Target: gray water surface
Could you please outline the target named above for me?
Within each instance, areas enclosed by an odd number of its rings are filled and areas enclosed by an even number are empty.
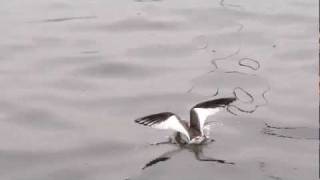
[[[166,0],[66,1],[62,0],[46,1],[37,0],[23,1],[2,1],[0,8],[1,33],[0,52],[0,180],[122,180],[128,178],[134,180],[169,180],[213,180],[313,180],[318,178],[318,44],[318,2],[301,0],[263,1]],[[172,133],[144,127],[134,123],[133,119],[153,113],[168,111],[176,113],[184,119],[189,119],[189,109],[197,103],[214,98],[232,96],[236,88],[240,100],[236,104],[242,111],[234,107],[229,110],[235,114],[224,111],[208,119],[215,122],[211,129],[211,136],[215,141],[201,149],[206,156],[235,163],[235,165],[198,161],[191,149],[182,149],[169,159],[142,170],[147,163],[167,152],[175,151],[180,148],[173,145],[151,146],[148,144],[165,140]]]

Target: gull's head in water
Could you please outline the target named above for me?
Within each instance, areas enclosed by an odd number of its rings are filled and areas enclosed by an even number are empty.
[[[176,134],[174,138],[174,141],[179,144],[201,144],[206,141],[209,137],[210,126],[205,124],[207,117],[216,113],[230,104],[236,100],[236,98],[232,97],[230,98],[222,98],[206,101],[198,104],[191,108],[190,113],[190,119],[189,123],[180,119],[180,117],[170,112],[165,112],[149,115],[135,120],[136,123],[155,128],[160,129],[168,129],[176,131]]]

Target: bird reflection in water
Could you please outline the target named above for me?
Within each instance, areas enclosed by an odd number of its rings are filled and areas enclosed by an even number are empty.
[[[203,148],[215,141],[212,139],[207,139],[200,144],[189,144],[183,140],[183,139],[179,133],[174,134],[174,139],[170,138],[169,139],[168,141],[151,144],[149,145],[156,146],[157,146],[165,144],[169,144],[174,145],[178,147],[177,149],[171,150],[154,159],[150,161],[142,168],[143,170],[156,164],[162,162],[166,161],[170,159],[175,155],[185,150],[187,150],[193,153],[194,153],[195,159],[199,161],[203,161],[212,162],[223,164],[233,165],[236,163],[232,162],[229,162],[225,160],[208,157],[203,154]]]
[[[177,149],[171,150],[154,159],[150,161],[142,168],[143,170],[156,164],[162,162],[166,161],[172,158],[172,156],[173,156],[185,150],[187,150],[193,153],[194,153],[195,159],[199,161],[203,161],[219,163],[224,164],[233,165],[236,163],[232,162],[228,162],[225,160],[208,157],[203,154],[203,147],[205,147],[208,143],[213,142],[211,141],[209,142],[204,143],[206,144],[175,144],[179,146],[178,147]],[[157,144],[159,143],[155,144],[151,144],[157,146],[165,143]]]

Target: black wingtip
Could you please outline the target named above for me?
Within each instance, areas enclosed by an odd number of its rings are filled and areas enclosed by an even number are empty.
[[[234,97],[230,97],[226,98],[223,98],[215,99],[203,102],[198,104],[193,107],[194,108],[211,108],[220,107],[224,107],[230,104],[236,100],[236,98]]]
[[[145,125],[143,126],[148,126],[149,124],[148,120],[147,122],[145,118],[138,118],[140,119],[135,119],[134,122],[138,124]]]
[[[164,121],[169,118],[169,117],[174,115],[173,113],[169,112],[164,112],[160,113],[154,114],[139,118],[133,121],[136,123],[146,126],[151,126],[155,124],[157,124],[163,121]]]
[[[139,123],[141,120],[141,118],[137,119],[134,120],[135,123]]]

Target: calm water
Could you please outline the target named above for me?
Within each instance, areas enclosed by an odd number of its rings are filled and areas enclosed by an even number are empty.
[[[49,2],[39,0],[21,1],[14,0],[1,2],[0,13],[1,26],[0,57],[0,180],[122,180],[126,178],[140,180],[156,179],[193,180],[232,180],[313,180],[318,178],[318,75],[318,2],[310,0],[256,1],[240,0],[236,1],[192,0],[162,0],[72,1],[56,0]],[[232,162],[236,165],[197,161],[191,149],[184,149],[172,155],[170,159],[142,170],[146,163],[165,153],[174,151],[179,148],[173,145],[151,146],[147,144],[164,140],[172,133],[143,127],[132,122],[135,118],[158,112],[168,111],[175,112],[187,120],[190,107],[197,103],[211,98],[233,96],[234,90],[240,99],[236,105],[247,113],[234,107],[229,109],[237,115],[224,111],[208,119],[215,122],[210,135],[217,141],[201,148],[206,156]]]

